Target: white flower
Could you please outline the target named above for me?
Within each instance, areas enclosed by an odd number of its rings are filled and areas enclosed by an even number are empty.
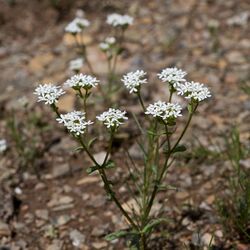
[[[131,16],[127,15],[122,15],[115,13],[108,15],[107,20],[106,22],[110,25],[115,26],[113,27],[122,26],[132,25],[133,23],[133,18]]]
[[[84,62],[82,58],[76,58],[78,59],[71,60],[69,63],[69,69],[73,71],[78,71],[82,68],[83,64],[83,62]]]
[[[159,74],[158,75],[159,79],[163,81],[163,82],[167,82],[175,88],[177,87],[179,83],[185,81],[184,77],[188,74],[184,71],[175,67],[173,68],[167,68],[163,69],[161,73]]]
[[[182,116],[181,113],[182,108],[181,107],[179,104],[170,103],[166,103],[161,101],[159,101],[152,104],[150,104],[147,108],[145,114],[151,115],[154,117],[159,117],[165,120],[168,118],[176,118],[180,116]]]
[[[0,142],[0,153],[4,152],[7,148],[7,143],[5,139],[1,139]]]
[[[93,122],[85,120],[85,113],[80,111],[73,111],[71,112],[66,114],[62,114],[61,113],[60,118],[55,119],[60,123],[63,123],[64,125],[69,131],[70,132],[76,135],[84,134],[85,131],[87,126],[93,123]]]
[[[97,86],[99,82],[96,78],[89,75],[85,75],[81,73],[73,76],[64,83],[64,86],[68,87],[77,88],[81,88],[89,89]]]
[[[144,78],[147,73],[142,70],[138,70],[134,72],[130,72],[123,76],[122,80],[121,80],[124,84],[126,88],[128,88],[130,93],[134,93],[138,92],[138,90],[142,84],[147,83],[147,79],[145,78]]]
[[[129,119],[125,116],[126,112],[127,111],[122,111],[118,109],[109,108],[109,110],[104,112],[100,115],[96,117],[99,121],[103,122],[107,127],[108,128],[113,127],[117,128],[119,125],[123,124],[124,120],[125,120]]]
[[[61,87],[53,85],[49,83],[50,84],[39,85],[35,90],[34,94],[38,96],[38,102],[43,101],[46,103],[44,104],[53,104],[57,102],[59,97],[65,93]]]
[[[68,24],[65,28],[65,32],[68,32],[73,34],[80,33],[82,30],[90,25],[90,23],[87,19],[83,18],[76,17],[75,19]]]
[[[209,89],[202,84],[197,82],[193,82],[186,82],[182,84],[180,84],[177,88],[177,94],[185,96],[185,98],[189,99],[193,99],[197,101],[201,101],[209,97],[211,97],[211,93],[210,93]]]
[[[107,51],[108,50],[116,43],[116,39],[113,37],[107,37],[104,42],[100,43],[99,46],[103,51]]]

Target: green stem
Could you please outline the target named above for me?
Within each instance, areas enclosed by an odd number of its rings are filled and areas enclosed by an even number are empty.
[[[54,104],[56,103],[52,103],[51,106],[52,110],[56,113],[59,118],[60,116],[60,112],[59,114],[58,107]]]
[[[144,112],[146,111],[146,109],[142,98],[140,93],[140,89],[138,89],[137,95],[139,99],[139,101]]]
[[[98,171],[101,177],[105,187],[106,192],[110,195],[111,198],[115,203],[125,217],[133,228],[136,230],[139,230],[138,226],[137,226],[129,215],[124,209],[116,197],[114,192],[113,191],[110,186],[110,183],[107,178],[105,171],[102,167],[103,167],[102,165],[98,164],[94,157],[90,152],[87,147],[82,140],[81,137],[78,137],[78,140],[90,158],[93,162],[98,168]]]
[[[148,217],[150,212],[155,198],[159,188],[159,186],[165,173],[169,166],[168,162],[171,155],[174,151],[183,137],[185,133],[186,132],[188,127],[195,112],[198,106],[198,103],[197,103],[192,111],[192,113],[190,113],[188,120],[179,138],[171,150],[170,148],[169,151],[166,157],[166,159],[161,173],[159,177],[154,186],[154,188],[149,202],[148,205],[145,216]]]

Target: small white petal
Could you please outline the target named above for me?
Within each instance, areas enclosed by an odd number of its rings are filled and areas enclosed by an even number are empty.
[[[198,82],[193,82],[193,81],[191,82],[187,82],[180,84],[177,88],[177,93],[178,95],[182,95],[186,98],[189,99],[193,99],[200,102],[201,101],[206,99],[207,98],[211,97],[211,93],[210,93],[209,89],[202,84]]]
[[[69,131],[70,132],[76,135],[84,134],[87,126],[93,124],[93,122],[85,120],[85,113],[80,111],[73,111],[71,112],[66,114],[62,114],[61,113],[60,118],[55,119],[60,123],[63,123],[64,125]]]
[[[61,87],[50,84],[45,84],[43,85],[39,85],[35,90],[34,94],[38,96],[38,102],[42,101],[46,103],[44,104],[50,104],[50,105],[57,102],[59,97],[65,93]]]
[[[125,120],[129,119],[125,116],[126,112],[127,111],[122,111],[118,109],[109,108],[109,110],[104,112],[98,116],[96,118],[100,121],[104,123],[107,127],[108,128],[121,126],[119,125],[123,124],[124,120]]]
[[[126,88],[128,88],[130,93],[134,93],[138,92],[138,89],[142,84],[147,83],[147,79],[145,78],[144,78],[147,73],[142,70],[138,70],[134,72],[130,72],[123,76],[122,80],[121,80],[124,84]]]
[[[64,86],[69,87],[74,87],[90,88],[95,87],[97,86],[99,82],[96,78],[89,75],[85,75],[81,73],[73,76],[64,83]]]
[[[133,23],[133,17],[132,17],[128,15],[122,15],[115,13],[108,15],[107,20],[106,22],[110,25],[115,26],[113,27],[121,26],[132,25]]]
[[[169,103],[161,102],[163,101],[159,101],[152,104],[150,104],[147,108],[145,114],[151,115],[154,117],[158,117],[164,119],[162,120],[166,120],[168,118],[176,118],[180,116],[182,116],[181,113],[182,108],[181,107],[179,104]]]
[[[175,88],[182,82],[186,81],[185,80],[184,78],[187,74],[186,72],[182,70],[175,67],[173,68],[167,68],[163,69],[161,73],[159,74],[158,75],[159,79],[170,84],[171,85]]]
[[[80,33],[84,28],[89,26],[90,24],[90,23],[87,19],[83,18],[76,17],[75,19],[68,24],[65,28],[65,32],[76,34],[74,33]]]

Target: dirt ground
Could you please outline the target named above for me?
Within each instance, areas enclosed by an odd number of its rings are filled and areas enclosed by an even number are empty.
[[[149,73],[149,83],[142,92],[146,102],[166,98],[167,92],[155,75],[166,67],[176,66],[188,72],[188,78],[206,84],[211,90],[213,97],[201,105],[184,140],[190,148],[171,168],[165,181],[178,189],[159,193],[153,212],[170,219],[170,224],[159,226],[153,236],[149,246],[151,250],[174,249],[207,249],[197,243],[201,237],[202,245],[207,245],[213,235],[213,249],[230,249],[245,250],[250,249],[250,243],[235,233],[226,233],[217,210],[217,202],[225,193],[228,187],[228,179],[232,171],[229,160],[219,156],[224,144],[224,137],[233,126],[237,125],[243,145],[250,146],[250,97],[242,91],[241,85],[250,83],[250,35],[250,2],[246,0],[189,0],[119,1],[109,0],[55,1],[1,0],[0,8],[0,137],[7,140],[8,148],[4,154],[0,154],[0,250],[10,249],[16,250],[27,249],[31,250],[112,249],[126,249],[124,240],[108,242],[103,238],[107,234],[127,226],[116,207],[106,197],[99,175],[87,175],[86,170],[90,163],[85,154],[73,151],[78,144],[55,122],[55,118],[48,108],[36,102],[33,92],[39,82],[50,82],[63,83],[71,74],[68,68],[68,62],[76,57],[72,38],[64,33],[64,28],[74,17],[77,9],[83,10],[87,19],[91,21],[91,25],[84,35],[84,40],[88,43],[90,59],[100,80],[104,82],[107,70],[103,53],[98,49],[98,43],[112,32],[105,22],[107,15],[114,12],[127,13],[135,18],[134,24],[127,31],[124,45],[126,49],[118,62],[118,73],[121,75],[132,70],[143,69]],[[114,155],[118,167],[109,174],[124,205],[132,203],[125,186],[119,181],[128,177],[122,148],[126,148],[139,160],[141,155],[136,146],[134,126],[131,121],[121,129]],[[36,154],[20,170],[21,158],[12,135],[11,126],[14,119],[17,131],[22,134],[21,148],[26,148]],[[113,101],[127,111],[141,115],[138,101],[124,90]],[[70,111],[79,105],[73,94],[69,93],[59,103],[60,111]],[[107,146],[101,143],[94,148],[97,157],[101,157]],[[104,110],[96,99],[92,105],[95,110],[92,116]],[[19,100],[25,96],[28,100],[28,108],[23,108]],[[248,171],[250,167],[250,157],[241,162]],[[81,242],[79,249],[73,245],[77,240]],[[88,73],[88,69],[85,65],[82,72]],[[102,143],[104,136],[99,136]]]

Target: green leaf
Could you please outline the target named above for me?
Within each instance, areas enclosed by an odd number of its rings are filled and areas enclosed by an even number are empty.
[[[88,168],[87,168],[86,172],[89,174],[91,174],[99,169],[99,167],[97,166],[92,166]]]
[[[88,146],[89,149],[94,142],[95,140],[96,142],[97,137],[95,137],[89,141],[87,146]]]
[[[183,152],[187,150],[187,149],[184,145],[180,145],[176,147],[172,152],[173,153],[179,152]]]
[[[144,227],[142,231],[143,233],[147,233],[152,229],[159,224],[165,222],[163,223],[167,223],[168,221],[167,219],[163,218],[157,218],[159,219],[154,219]]]
[[[131,232],[123,230],[118,230],[120,231],[117,231],[113,233],[106,235],[105,238],[107,241],[112,241],[116,239],[130,235],[135,235],[139,233],[137,232]]]
[[[110,160],[102,167],[107,169],[114,168],[115,167],[115,163],[111,160]]]
[[[78,147],[73,150],[74,152],[78,152],[79,150],[79,152],[85,149],[81,146],[80,146]]]

